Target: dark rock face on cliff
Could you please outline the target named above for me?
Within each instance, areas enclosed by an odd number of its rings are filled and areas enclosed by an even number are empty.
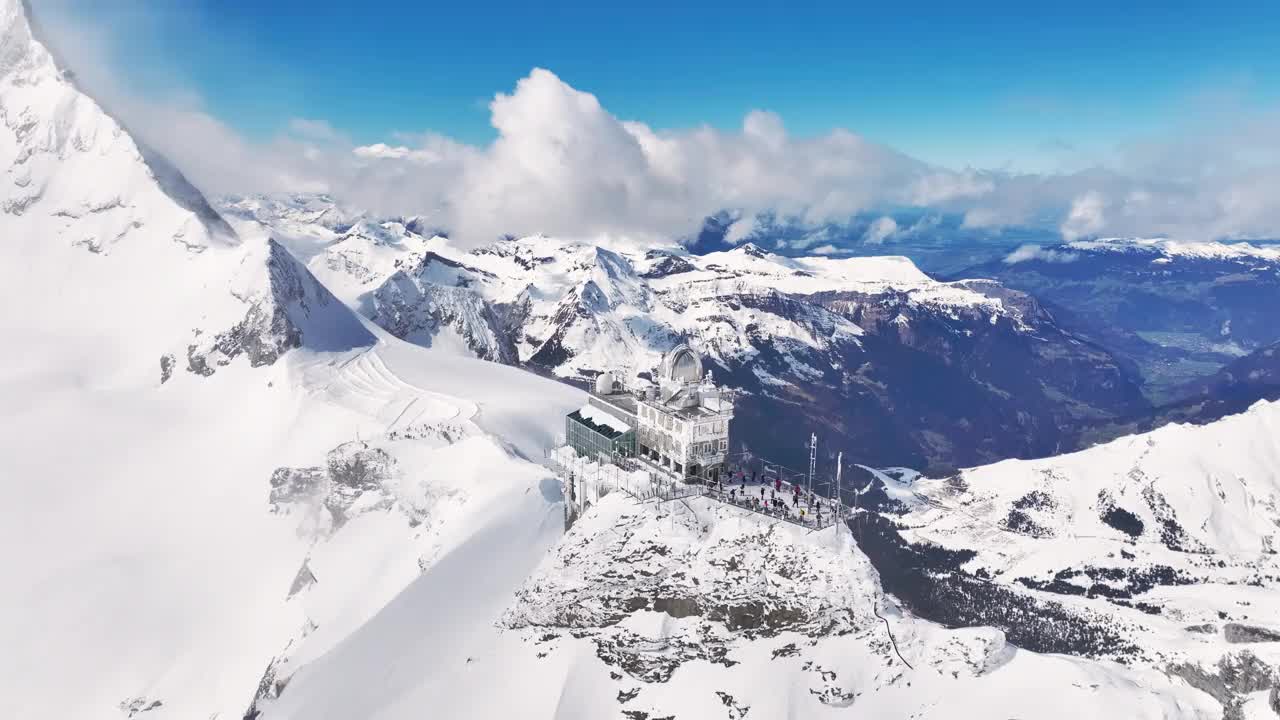
[[[252,368],[273,364],[288,350],[304,346],[315,351],[337,352],[371,344],[375,340],[350,310],[343,305],[276,241],[267,241],[262,254],[251,250],[245,261],[244,277],[234,279],[228,291],[247,307],[243,318],[229,329],[209,333],[197,328],[195,340],[187,347],[187,370],[207,377],[243,354]]]
[[[917,303],[907,294],[832,293],[777,304],[786,317],[805,317],[796,307],[804,304],[809,313],[823,310],[838,314],[866,331],[856,342],[837,346],[825,353],[800,351],[801,362],[821,371],[796,378],[794,354],[773,352],[767,339],[760,342],[761,352],[748,363],[726,363],[732,383],[750,391],[740,405],[744,422],[737,424],[745,443],[768,453],[787,453],[792,461],[800,461],[807,433],[817,427],[830,454],[838,450],[869,464],[914,466],[938,471],[1011,457],[1038,457],[1076,448],[1078,428],[1104,419],[1144,412],[1148,406],[1132,376],[1104,350],[1065,331],[1029,296],[986,283],[972,286],[985,297],[1000,300],[1004,308],[1017,308],[1017,315],[999,315],[984,307],[942,309]]]

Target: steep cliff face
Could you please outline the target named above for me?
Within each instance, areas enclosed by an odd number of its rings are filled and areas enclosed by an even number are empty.
[[[94,327],[96,337],[75,352],[94,355],[105,376],[116,372],[166,381],[178,366],[204,376],[244,355],[253,366],[273,363],[285,351],[305,345],[318,350],[342,350],[372,343],[374,337],[281,246],[261,235],[239,237],[177,169],[141,145],[91,98],[81,92],[32,32],[23,4],[10,0],[0,16],[0,160],[0,222],[7,253],[20,261],[4,263],[0,278],[4,283],[6,320],[20,336],[84,337],[83,327]]]

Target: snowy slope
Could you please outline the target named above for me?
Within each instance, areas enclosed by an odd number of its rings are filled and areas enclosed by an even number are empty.
[[[1025,645],[1055,647],[1061,651],[1111,655],[1134,665],[1158,668],[1214,695],[1228,709],[1250,703],[1250,693],[1272,687],[1280,656],[1280,555],[1280,404],[1261,402],[1244,413],[1201,426],[1172,425],[1065,456],[1033,461],[1008,461],[931,480],[907,471],[877,472],[865,501],[884,515],[866,525],[861,545],[886,567],[914,556],[915,570],[894,573],[893,589],[910,604],[945,622],[994,621]],[[1224,667],[1253,667],[1253,671],[1233,675]],[[1039,613],[1047,622],[1028,620]]]
[[[1068,560],[1075,564],[1113,565],[1120,549],[1137,548],[1144,557],[1132,566],[1157,561],[1194,577],[1208,554],[1218,566],[1207,576],[1239,585],[1280,572],[1276,554],[1280,549],[1280,404],[1260,403],[1243,413],[1203,426],[1169,425],[1145,435],[1124,438],[1074,454],[1034,461],[1013,460],[962,472],[953,478],[917,481],[905,486],[911,519],[926,522],[928,530],[907,532],[907,536],[946,546],[967,542],[979,553],[972,562],[1000,575],[1046,580]],[[1206,622],[1213,619],[1204,613],[1186,617],[1187,622]],[[975,520],[992,531],[974,537]],[[921,502],[917,493],[937,503]]]
[[[616,491],[588,510],[558,543],[549,529],[533,530],[541,515],[521,506],[520,543],[506,547],[494,572],[479,576],[465,569],[489,561],[502,543],[478,538],[456,565],[442,563],[415,582],[377,617],[326,657],[295,675],[279,698],[263,705],[265,718],[412,718],[424,713],[455,718],[847,717],[851,711],[873,717],[1218,718],[1224,704],[1183,677],[1202,666],[1208,677],[1221,679],[1220,658],[1250,672],[1275,665],[1269,645],[1251,643],[1266,664],[1257,666],[1219,638],[1185,631],[1145,632],[1140,611],[1118,611],[1160,660],[1115,661],[1030,652],[1010,645],[1001,631],[990,628],[946,629],[912,614],[880,589],[878,574],[843,527],[813,534],[702,498],[667,504],[640,503]],[[553,547],[522,583],[519,575],[548,544]],[[1265,691],[1249,690],[1249,702],[1265,701]],[[1225,687],[1253,687],[1231,678]]]
[[[0,0],[0,154],[6,169],[0,180],[0,325],[10,349],[0,369],[0,565],[4,590],[0,600],[0,716],[36,718],[242,718],[267,676],[322,655],[368,619],[424,570],[484,529],[498,509],[529,497],[555,513],[555,493],[543,493],[547,472],[521,458],[537,456],[559,429],[563,413],[583,402],[578,392],[506,367],[470,361],[405,345],[358,318],[286,250],[258,230],[235,234],[173,170],[141,150],[124,129],[70,82],[30,31],[23,3]]]
[[[1247,242],[1193,241],[1182,241],[1163,238],[1104,238],[1095,240],[1083,240],[1067,243],[1064,247],[1072,250],[1092,252],[1142,253],[1158,256],[1164,262],[1174,258],[1208,259],[1215,260],[1259,260],[1273,262],[1280,261],[1280,248],[1273,245],[1255,245]]]

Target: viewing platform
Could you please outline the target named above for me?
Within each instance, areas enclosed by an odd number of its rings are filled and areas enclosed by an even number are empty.
[[[546,452],[546,463],[560,478],[566,501],[566,526],[570,525],[586,509],[611,493],[622,492],[638,502],[669,502],[701,497],[775,520],[786,522],[814,531],[824,529],[853,516],[854,509],[834,499],[808,492],[795,483],[770,473],[768,483],[738,475],[732,482],[707,482],[700,478],[679,478],[652,464],[631,458],[624,459],[617,463],[592,460],[577,453],[572,447],[561,446]]]
[[[584,405],[565,416],[565,435],[546,455],[548,465],[559,474],[566,501],[566,525],[571,524],[581,512],[611,492],[624,492],[638,501],[667,502],[702,496],[748,511],[818,531],[853,515],[843,504],[839,481],[841,460],[837,460],[835,483],[816,477],[817,437],[811,436],[808,471],[799,471],[744,452],[731,452],[730,427],[734,417],[734,392],[716,384],[697,353],[687,345],[678,345],[665,353],[656,371],[637,374],[624,384],[611,372],[600,372]]]

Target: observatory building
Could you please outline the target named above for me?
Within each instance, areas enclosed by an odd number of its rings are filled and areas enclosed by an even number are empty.
[[[704,370],[701,358],[686,345],[680,345],[664,355],[653,381],[639,380],[633,388],[624,388],[611,373],[601,373],[587,404],[566,417],[566,441],[579,452],[590,457],[605,456],[612,461],[618,458],[636,458],[679,476],[709,479],[718,476],[729,448],[729,428],[733,415],[733,399],[729,391],[718,387]]]

